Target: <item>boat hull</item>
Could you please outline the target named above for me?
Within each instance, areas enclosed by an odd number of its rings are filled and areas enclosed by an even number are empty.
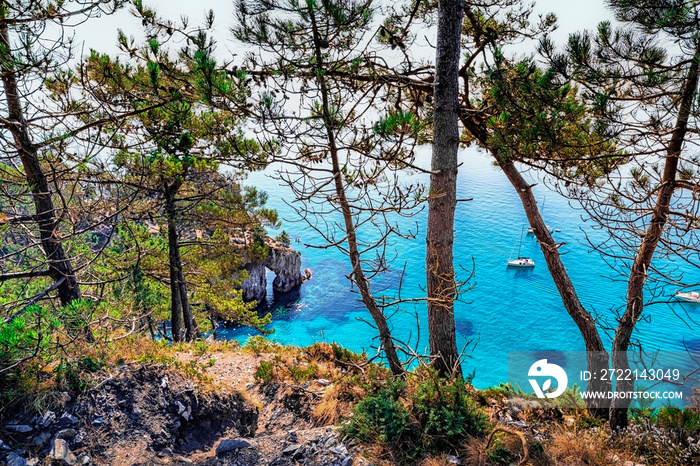
[[[518,258],[520,259],[512,260],[508,261],[507,266],[511,267],[530,268],[535,266],[535,264],[533,260],[528,258]]]
[[[700,294],[696,293],[676,293],[675,297],[680,300],[686,302],[700,304]]]

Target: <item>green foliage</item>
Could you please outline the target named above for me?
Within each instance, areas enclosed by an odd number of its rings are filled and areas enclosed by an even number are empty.
[[[254,374],[254,378],[259,382],[264,384],[270,382],[274,380],[274,366],[270,363],[266,361],[260,361],[260,362]]]
[[[311,380],[315,378],[317,373],[317,368],[313,363],[305,367],[290,366],[288,369],[293,380],[298,383],[305,382]]]
[[[285,246],[289,247],[291,244],[291,240],[289,236],[286,231],[283,230],[275,239],[275,241]]]
[[[466,384],[460,380],[447,381],[436,377],[432,372],[422,381],[409,380],[408,382],[401,380],[390,381],[377,391],[367,396],[355,406],[353,415],[342,429],[342,433],[369,443],[377,443],[392,452],[400,462],[409,462],[414,461],[428,454],[455,452],[470,437],[483,435],[488,427],[486,417],[472,397]]]
[[[700,412],[687,408],[683,409],[673,406],[665,406],[660,408],[659,408],[656,414],[656,423],[661,427],[679,430],[683,430],[692,433],[700,431]]]
[[[61,361],[56,369],[56,376],[59,386],[63,386],[69,391],[75,393],[81,393],[87,390],[91,385],[93,380],[91,375],[101,370],[105,366],[104,362],[93,357],[81,356],[74,360],[64,359]]]

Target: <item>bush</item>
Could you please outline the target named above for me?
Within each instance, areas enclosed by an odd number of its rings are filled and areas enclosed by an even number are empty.
[[[468,438],[475,436],[483,436],[488,427],[486,418],[469,392],[466,383],[460,380],[452,381],[437,378],[433,372],[429,372],[424,380],[420,380],[418,375],[408,376],[413,378],[407,382],[400,380],[390,382],[373,394],[368,396],[355,407],[354,414],[343,428],[343,433],[369,443],[377,443],[391,452],[399,462],[407,463],[427,455],[456,451]]]

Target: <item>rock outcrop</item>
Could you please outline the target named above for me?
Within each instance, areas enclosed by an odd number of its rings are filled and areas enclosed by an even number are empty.
[[[299,253],[291,248],[269,238],[266,243],[270,250],[263,261],[252,261],[245,265],[249,278],[241,284],[244,301],[250,301],[254,300],[261,301],[265,300],[267,292],[267,269],[276,274],[273,282],[273,292],[278,293],[288,293],[300,285],[304,281],[310,277],[310,271],[306,270],[303,274],[301,270],[301,258]]]

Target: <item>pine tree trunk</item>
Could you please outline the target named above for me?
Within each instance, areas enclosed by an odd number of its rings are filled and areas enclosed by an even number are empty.
[[[694,56],[685,79],[678,116],[667,150],[661,184],[648,228],[644,235],[630,272],[627,293],[627,307],[618,324],[613,341],[612,354],[613,367],[617,373],[625,373],[629,368],[627,352],[634,328],[642,313],[644,306],[643,294],[647,271],[650,265],[668,219],[671,201],[676,185],[678,165],[699,80],[700,41],[698,39]],[[626,427],[628,423],[627,413],[631,399],[627,398],[614,398],[610,410],[610,423],[612,430]],[[630,392],[634,390],[634,380],[617,380],[616,392]]]
[[[440,0],[438,10],[438,24],[434,100],[434,120],[433,149],[431,165],[430,188],[426,242],[426,254],[429,339],[430,353],[433,358],[433,365],[443,376],[462,376],[457,347],[454,314],[454,302],[457,294],[453,261],[454,226],[459,142],[458,115],[458,76],[460,60],[460,43],[464,4],[462,0]]]
[[[349,256],[352,268],[351,278],[357,284],[363,303],[369,312],[377,327],[381,344],[391,371],[394,375],[399,376],[404,374],[404,370],[397,353],[386,318],[371,292],[369,281],[362,268],[361,255],[359,251],[355,225],[350,204],[347,198],[339,158],[339,153],[334,130],[334,124],[329,111],[330,105],[329,90],[323,73],[318,72],[317,76],[322,100],[322,116],[328,142],[328,146],[332,164],[332,172],[337,201],[340,206],[343,217]],[[323,58],[321,41],[316,24],[315,11],[311,6],[309,12],[314,34],[314,45],[319,70],[323,70]]]
[[[36,213],[34,217],[39,229],[41,244],[47,259],[50,275],[54,281],[63,280],[57,289],[60,301],[63,306],[81,298],[80,288],[76,280],[71,262],[64,249],[58,231],[59,223],[47,179],[40,164],[36,147],[31,140],[21,104],[11,50],[8,26],[8,22],[2,21],[0,25],[0,70],[5,93],[8,114],[6,126],[13,136],[18,154],[24,170],[27,182],[31,192]],[[0,6],[5,6],[5,2],[0,2]]]
[[[182,276],[182,267],[179,248],[179,241],[177,229],[175,199],[170,187],[166,185],[165,192],[166,210],[168,233],[169,265],[170,284],[171,292],[171,330],[173,342],[178,342],[182,340],[183,304],[182,292],[184,288],[181,284]]]
[[[587,366],[589,373],[600,374],[609,368],[609,356],[603,344],[594,319],[581,303],[561,259],[557,246],[548,230],[539,210],[531,188],[512,162],[501,162],[495,153],[494,156],[519,196],[529,222],[533,229],[542,251],[549,271],[563,301],[565,308],[576,324],[583,338],[587,354]],[[607,420],[609,412],[604,406],[604,400],[587,399],[586,404],[588,411],[592,416]],[[588,382],[587,390],[598,392],[611,392],[611,381],[594,378]]]

